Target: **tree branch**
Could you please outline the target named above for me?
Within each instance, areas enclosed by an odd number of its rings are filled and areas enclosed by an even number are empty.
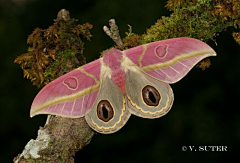
[[[106,26],[103,27],[104,32],[117,44],[117,46],[121,47],[123,44],[121,38],[119,34],[118,26],[116,24],[115,19],[110,19],[109,21],[110,29]]]
[[[46,30],[39,30],[41,29],[34,30],[33,34],[28,37],[28,42],[33,44],[33,46],[29,52],[18,57],[15,62],[20,64],[24,71],[28,73],[26,77],[30,78],[39,88],[58,77],[86,63],[85,58],[83,55],[83,44],[79,36],[82,36],[89,39],[91,36],[88,30],[92,27],[88,24],[82,25],[75,25],[76,20],[70,18],[70,13],[64,9],[58,13],[58,16],[53,26],[51,26]],[[75,155],[75,152],[81,149],[89,143],[94,134],[91,128],[89,127],[84,118],[80,118],[72,119],[49,115],[44,127],[40,127],[36,140],[30,140],[25,147],[22,153],[13,159],[15,163],[28,162],[74,162],[73,156]],[[36,69],[34,69],[36,63],[38,64]],[[50,60],[43,60],[47,57]],[[43,42],[38,45],[37,42]],[[57,35],[62,32],[61,36]],[[80,41],[80,44],[75,43]]]

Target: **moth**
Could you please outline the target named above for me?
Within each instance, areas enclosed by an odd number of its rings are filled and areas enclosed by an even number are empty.
[[[31,117],[40,114],[49,114],[72,118],[76,118],[85,116],[86,121],[92,129],[98,132],[106,134],[113,133],[122,128],[129,119],[131,114],[141,117],[150,119],[160,117],[168,113],[172,106],[174,98],[172,89],[169,84],[175,83],[181,79],[202,59],[211,56],[216,56],[215,51],[208,45],[196,39],[183,37],[165,40],[142,45],[122,51],[113,48],[105,52],[103,57],[80,67],[62,76],[51,82],[42,89],[35,98],[32,104],[30,114]]]

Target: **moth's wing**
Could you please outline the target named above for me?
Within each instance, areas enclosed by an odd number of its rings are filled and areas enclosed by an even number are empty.
[[[127,104],[129,110],[132,114],[145,118],[157,118],[162,116],[166,114],[171,108],[174,99],[172,90],[169,84],[163,82],[153,77],[152,77],[144,72],[139,68],[136,66],[132,66],[126,73],[126,82],[125,87],[126,95],[128,99]]]
[[[38,94],[35,98],[33,102],[31,107],[30,116],[32,117],[38,114],[48,114],[59,115],[61,116],[75,118],[84,116],[92,107],[98,94],[100,85],[99,79],[100,77],[100,72],[101,64],[100,59],[94,61],[76,69],[56,79],[45,86]]]
[[[215,51],[209,46],[203,42],[196,39],[190,38],[186,38],[177,38],[160,41],[147,44],[126,50],[124,52],[129,59],[135,64],[148,74],[161,80],[167,83],[174,83],[178,81],[184,77],[192,68],[195,65],[201,60],[207,57],[212,56],[216,56]]]
[[[101,84],[100,91],[95,103],[94,103],[93,107],[89,113],[85,115],[85,118],[90,127],[96,131],[104,134],[108,134],[113,133],[117,131],[122,128],[129,118],[131,114],[130,113],[127,109],[125,105],[126,105],[126,98],[124,97],[122,92],[110,78],[108,75],[102,75],[100,76],[104,78],[102,79],[101,80]]]

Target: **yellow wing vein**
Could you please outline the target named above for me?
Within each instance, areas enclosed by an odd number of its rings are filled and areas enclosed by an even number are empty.
[[[33,115],[37,112],[41,110],[50,106],[64,102],[71,101],[77,98],[79,98],[85,95],[87,95],[93,92],[98,89],[99,89],[100,85],[99,81],[96,85],[89,87],[83,90],[78,92],[78,93],[70,95],[59,97],[55,99],[44,103],[35,109],[32,109],[31,111],[31,115]]]
[[[83,73],[88,76],[92,78],[93,78],[96,83],[100,83],[99,82],[96,77],[96,76],[92,74],[87,72],[81,67],[77,68]]]
[[[139,66],[140,67],[142,67],[142,59],[147,49],[147,46],[146,45],[142,45],[143,49],[143,51],[141,55],[140,55],[138,60]]]
[[[149,111],[145,111],[135,103],[133,102],[129,96],[127,96],[128,99],[132,105],[133,106],[137,109],[146,114],[151,114],[152,115],[157,114],[161,112],[162,112],[168,108],[168,106],[172,106],[170,105],[169,105],[171,101],[170,100],[169,95],[167,101],[166,100],[166,105],[159,110],[157,110],[154,112]]]
[[[170,66],[178,62],[179,61],[184,60],[189,58],[198,56],[200,55],[209,54],[213,56],[214,56],[217,54],[213,51],[207,50],[203,50],[201,51],[196,51],[186,54],[184,54],[180,56],[178,56],[167,62],[161,63],[159,63],[143,67],[142,66],[142,70],[146,71],[151,70],[153,70],[161,68]]]

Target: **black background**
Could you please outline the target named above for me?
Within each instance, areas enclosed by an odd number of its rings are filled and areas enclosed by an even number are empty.
[[[171,85],[174,92],[175,100],[171,111],[164,117],[152,120],[132,116],[128,122],[119,132],[108,135],[96,134],[90,144],[77,153],[75,158],[76,162],[91,162],[95,163],[118,162],[204,162],[209,161],[213,162],[230,161],[238,156],[233,154],[239,151],[240,133],[239,95],[240,91],[239,77],[240,63],[240,47],[233,39],[231,34],[235,29],[229,28],[216,37],[217,46],[212,40],[207,43],[216,51],[218,56],[211,58],[212,66],[205,71],[195,68],[184,78],[176,84]],[[1,77],[0,84],[1,95],[0,100],[0,130],[1,150],[0,154],[1,162],[11,162],[14,157],[23,150],[28,140],[36,138],[39,127],[45,125],[46,115],[40,115],[33,118],[29,118],[29,111],[32,101],[39,90],[28,80],[23,78],[23,74],[18,65],[13,63],[15,57],[26,52],[28,47],[26,40],[29,34],[37,27],[44,29],[53,24],[53,20],[62,7],[69,10],[72,18],[79,19],[80,24],[88,22],[94,26],[91,31],[93,37],[91,42],[86,42],[85,53],[88,62],[98,58],[100,52],[114,45],[113,41],[105,35],[102,29],[103,25],[107,25],[110,18],[115,18],[123,38],[128,29],[127,23],[131,25],[134,33],[141,34],[157,20],[162,16],[169,16],[170,12],[165,9],[166,1],[152,0],[117,0],[113,1],[105,0],[98,1],[94,0],[63,1],[55,0],[0,0],[0,7],[0,63],[0,73]],[[227,146],[227,152],[191,152],[189,146]],[[187,146],[187,151],[182,151],[182,146]]]

